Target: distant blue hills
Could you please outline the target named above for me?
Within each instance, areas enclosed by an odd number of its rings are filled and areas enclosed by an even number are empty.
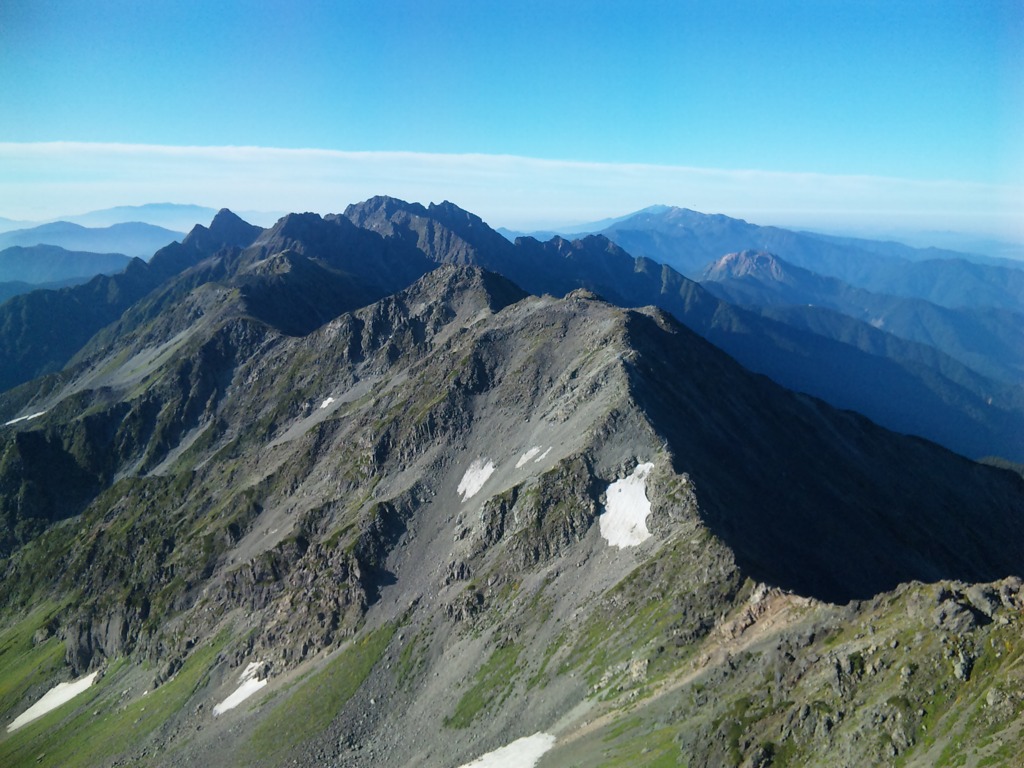
[[[29,228],[0,233],[0,250],[15,246],[28,247],[40,245],[58,246],[70,251],[101,253],[118,253],[147,260],[158,250],[171,242],[180,241],[185,234],[154,225],[140,222],[119,223],[107,227],[93,228],[70,222],[59,221],[40,225]]]
[[[62,216],[60,220],[94,228],[100,228],[130,222],[139,222],[153,225],[181,233],[187,233],[197,224],[207,225],[217,213],[217,209],[191,204],[163,203],[151,203],[137,206],[118,206],[77,215]]]
[[[60,283],[70,280],[89,278],[98,274],[115,274],[124,270],[132,259],[128,255],[117,253],[99,253],[68,250],[59,246],[40,244],[28,246],[16,245],[0,250],[0,283],[15,282],[38,285]]]

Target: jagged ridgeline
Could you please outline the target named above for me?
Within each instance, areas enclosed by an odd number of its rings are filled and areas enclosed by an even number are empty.
[[[628,256],[604,240],[507,243],[477,218],[448,204],[426,208],[380,197],[335,216],[291,215],[264,232],[227,213],[134,269],[139,283],[129,299],[125,273],[60,293],[53,306],[86,306],[88,296],[106,295],[105,311],[60,353],[6,353],[26,362],[0,399],[0,714],[0,765],[220,765],[459,766],[495,749],[533,765],[952,765],[969,753],[990,765],[1012,765],[1020,751],[1024,483],[1017,473],[979,464],[753,374],[661,308],[624,308],[670,284],[676,305],[714,314],[721,305],[691,282]],[[614,283],[613,305],[590,291]]]

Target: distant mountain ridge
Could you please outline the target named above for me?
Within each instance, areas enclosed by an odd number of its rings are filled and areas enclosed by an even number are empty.
[[[102,228],[125,223],[144,223],[181,233],[189,232],[195,225],[211,221],[218,209],[196,204],[163,202],[134,205],[123,205],[76,214],[65,214],[50,219],[31,221],[0,218],[0,232],[18,229],[29,229],[43,224],[63,221],[91,228]],[[240,215],[261,225],[271,224],[285,214],[265,211],[239,211]]]
[[[927,249],[897,248],[899,256],[883,244],[796,232],[776,227],[760,226],[719,214],[709,215],[682,208],[670,208],[661,212],[636,214],[598,232],[636,256],[644,256],[668,265],[692,279],[697,279],[706,265],[728,253],[754,250],[770,252],[797,266],[876,292],[923,299],[952,308],[960,306],[983,306],[1020,311],[1024,306],[1024,262],[1017,266],[1005,261],[997,265],[972,263],[968,254],[959,254],[960,258],[934,259],[934,252]]]
[[[123,270],[131,260],[128,256],[118,253],[102,253],[71,251],[52,245],[37,245],[33,246],[13,246],[0,250],[0,282],[19,281],[29,283],[48,283],[94,276],[98,274],[114,274]]]
[[[90,227],[105,227],[120,223],[139,222],[155,225],[175,231],[188,232],[196,225],[211,221],[217,213],[217,209],[195,204],[165,203],[117,206],[75,215],[60,216],[60,220],[79,224]],[[285,214],[262,211],[238,211],[239,215],[262,226],[271,224]]]
[[[0,233],[0,250],[13,246],[55,245],[72,251],[82,251],[104,253],[120,253],[147,260],[160,248],[171,242],[180,241],[184,234],[152,225],[140,223],[122,223],[100,228],[90,228],[68,222],[54,222],[29,228]]]
[[[81,284],[91,279],[90,277],[80,277],[45,283],[30,283],[19,281],[0,282],[0,304],[12,297],[38,290],[56,290]]]
[[[801,233],[826,241],[849,245],[863,250],[913,261],[922,261],[944,259],[957,259],[986,264],[1024,269],[1024,259],[998,255],[1007,251],[1024,254],[1024,245],[1015,246],[1009,243],[981,241],[980,245],[989,245],[991,252],[974,250],[955,249],[948,246],[930,245],[910,245],[902,242],[890,240],[836,235],[827,233],[809,231]],[[963,239],[970,243],[968,238]]]
[[[12,230],[23,229],[36,225],[39,222],[34,222],[23,220],[18,220],[0,217],[0,233]]]
[[[820,308],[831,309],[905,339],[933,346],[987,376],[1016,384],[1024,383],[1024,314],[1004,309],[963,307],[951,309],[919,299],[885,295],[848,285],[837,278],[825,277],[788,263],[771,253],[746,251],[727,255],[709,265],[702,274],[702,284],[716,295],[734,304],[759,308],[763,314],[799,324],[796,315],[813,313]]]
[[[68,222],[91,228],[103,228],[122,223],[135,222],[145,223],[178,232],[189,232],[195,225],[211,221],[217,213],[217,209],[199,205],[167,203],[148,203],[140,205],[125,205],[74,215],[61,216],[59,220]]]

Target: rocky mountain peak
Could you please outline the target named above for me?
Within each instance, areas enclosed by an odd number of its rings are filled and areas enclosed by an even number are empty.
[[[591,290],[584,288],[579,288],[568,293],[565,297],[566,302],[581,301],[603,301],[603,299]]]
[[[785,280],[787,276],[786,265],[775,255],[765,251],[755,250],[743,250],[743,251],[727,254],[708,266],[703,273],[703,279],[710,280],[722,280],[728,278],[739,278],[747,276],[752,276],[779,281]]]
[[[445,200],[441,204],[431,203],[427,209],[427,213],[437,219],[450,225],[459,226],[487,226],[480,217],[468,211],[449,201]]]
[[[475,266],[443,265],[424,276],[405,292],[407,303],[441,304],[456,301],[463,304],[471,303],[482,309],[497,312],[525,298],[529,295],[518,286],[502,276]]]
[[[600,234],[592,234],[585,237],[581,240],[576,241],[582,249],[593,250],[599,250],[620,256],[625,256],[631,258],[628,253],[611,240],[605,236]]]
[[[397,198],[386,196],[375,196],[362,202],[348,205],[342,215],[357,226],[368,228],[375,228],[368,225],[374,222],[382,222],[390,220],[395,214],[402,212],[416,216],[426,216],[428,212],[420,203],[410,203]]]
[[[427,208],[391,198],[373,198],[360,204],[349,206],[344,216],[356,226],[415,247],[431,260],[437,263],[477,264],[494,269],[493,261],[503,259],[512,247],[508,241],[476,216],[447,201],[440,204],[432,204]]]
[[[248,223],[226,208],[220,210],[215,216],[208,228],[197,224],[186,236],[182,241],[182,245],[191,250],[198,251],[214,251],[225,246],[244,248],[251,244],[263,231],[260,227]]]
[[[262,276],[281,275],[291,273],[298,269],[303,269],[309,264],[309,260],[292,249],[286,249],[247,265],[241,270],[241,274],[257,275]]]
[[[227,208],[221,208],[214,217],[209,228],[210,234],[225,244],[244,248],[251,244],[262,231],[262,228],[248,223]]]
[[[261,235],[254,241],[253,245],[260,247],[266,252],[285,250],[296,243],[308,244],[322,240],[328,232],[337,228],[337,222],[328,222],[318,214],[309,212],[303,213],[290,213],[282,217],[271,227],[263,231]]]

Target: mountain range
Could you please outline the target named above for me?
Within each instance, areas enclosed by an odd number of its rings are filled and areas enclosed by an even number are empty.
[[[227,211],[123,272],[74,287],[19,296],[0,306],[4,382],[0,405],[0,710],[11,725],[0,738],[0,763],[7,765],[301,765],[458,766],[497,749],[536,753],[540,765],[942,765],[971,753],[993,765],[1011,765],[1021,748],[1024,477],[883,426],[903,418],[945,437],[1014,459],[1021,423],[1011,384],[981,395],[992,383],[951,358],[874,353],[728,304],[664,264],[631,255],[605,237],[508,240],[451,202],[427,206],[382,197],[355,204],[338,215],[290,214],[264,230]],[[28,705],[73,678],[82,693],[22,726]],[[868,417],[829,405],[824,394],[856,396],[861,379],[879,390]],[[749,359],[798,380],[802,395],[750,370]],[[784,274],[789,265],[748,255],[752,267]]]
[[[787,263],[769,252],[747,252],[726,255],[706,268],[701,277],[701,284],[717,296],[736,305],[757,308],[765,315],[810,327],[815,321],[800,318],[837,313],[904,339],[933,347],[988,377],[1016,384],[1024,383],[1024,312],[992,307],[961,307],[952,309],[923,300],[876,293],[849,285],[836,278],[825,277]],[[845,336],[855,335],[848,322]],[[866,329],[857,329],[856,333],[871,334]]]
[[[132,222],[145,223],[181,233],[189,232],[195,225],[211,221],[218,211],[213,208],[191,204],[150,203],[145,205],[120,206],[74,215],[61,216],[59,220],[90,228],[104,228],[119,224]]]
[[[0,232],[31,228],[43,224],[60,222],[71,223],[90,228],[103,228],[126,223],[145,223],[180,233],[187,233],[197,224],[208,222],[215,216],[217,209],[195,204],[165,203],[147,203],[140,205],[124,205],[77,214],[66,214],[49,221],[35,221],[13,220],[0,217]],[[240,211],[238,214],[255,223],[273,223],[283,214],[263,211]]]
[[[29,247],[40,245],[58,246],[70,251],[83,251],[97,253],[118,253],[147,260],[159,249],[171,242],[181,240],[182,233],[165,229],[154,225],[135,222],[114,224],[107,227],[92,228],[61,221],[0,233],[0,251],[13,246]]]
[[[851,285],[884,294],[924,299],[946,307],[988,306],[1020,311],[1024,304],[1024,269],[1019,261],[989,258],[930,248],[918,248],[853,238],[841,238],[756,225],[720,214],[708,215],[682,208],[657,206],[624,218],[591,233],[605,236],[636,257],[646,257],[669,266],[691,279],[698,279],[706,266],[728,253],[757,250],[771,253],[794,265],[825,276],[838,278]]]
[[[70,251],[58,246],[48,245],[34,245],[29,247],[13,246],[0,250],[0,283],[19,281],[30,284],[41,284],[92,277],[99,274],[114,274],[125,269],[131,260],[128,256],[118,253],[101,253],[77,251]]]

